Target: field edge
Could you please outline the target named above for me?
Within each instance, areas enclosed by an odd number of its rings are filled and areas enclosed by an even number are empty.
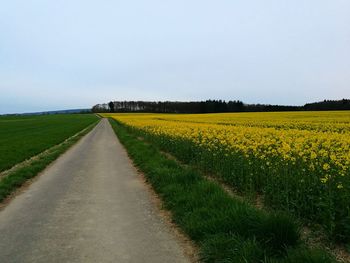
[[[40,173],[65,152],[87,134],[99,123],[100,118],[93,123],[88,126],[77,133],[71,136],[65,140],[61,143],[50,148],[37,155],[32,157],[28,160],[18,164],[7,170],[0,173],[3,174],[0,178],[0,209],[14,196],[15,196],[18,191],[35,177],[39,175]]]

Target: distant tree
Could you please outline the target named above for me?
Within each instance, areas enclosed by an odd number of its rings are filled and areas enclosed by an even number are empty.
[[[174,101],[160,101],[156,102],[152,101],[112,101],[107,104],[106,103],[94,105],[91,111],[96,112],[139,112],[162,113],[204,113],[227,112],[255,112],[278,111],[289,111],[312,110],[350,110],[350,100],[346,99],[341,100],[325,100],[321,102],[311,103],[300,106],[271,105],[267,104],[245,104],[241,101],[237,100],[231,100],[227,102],[223,100],[217,100],[195,101],[188,102]]]
[[[108,105],[110,112],[115,112],[114,102],[110,101],[108,104]]]
[[[350,110],[350,100],[348,99],[344,99],[340,100],[325,100],[321,102],[309,103],[304,105],[304,109],[307,110]]]

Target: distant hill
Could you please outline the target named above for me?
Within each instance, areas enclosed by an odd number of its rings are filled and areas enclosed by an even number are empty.
[[[91,109],[70,109],[66,110],[61,110],[49,111],[35,112],[25,113],[7,114],[2,114],[5,115],[44,115],[61,114],[69,114],[86,113],[91,113]]]
[[[61,114],[67,114],[82,113],[86,113],[91,112],[91,109],[69,109],[67,110],[46,111],[42,112],[27,113],[21,114],[24,115],[40,115]]]

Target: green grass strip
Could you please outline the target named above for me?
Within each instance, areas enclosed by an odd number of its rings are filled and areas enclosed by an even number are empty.
[[[207,180],[197,171],[190,167],[183,167],[176,162],[165,157],[154,145],[138,140],[134,134],[115,120],[110,119],[110,123],[135,164],[145,175],[148,181],[161,198],[166,209],[171,211],[173,220],[200,248],[200,257],[203,262],[243,262],[247,263],[262,262],[300,263],[323,262],[335,262],[333,258],[326,253],[318,250],[309,250],[301,243],[299,235],[299,228],[290,217],[282,213],[274,212],[269,213],[259,210],[247,203],[229,196],[217,183]]]
[[[95,127],[98,122],[96,122],[87,128],[73,136],[69,138],[65,141],[59,145],[55,146],[48,150],[47,154],[40,155],[35,159],[29,163],[17,169],[4,177],[5,178],[0,179],[0,202],[1,202],[18,188],[22,186],[26,181],[34,177],[44,170],[48,165],[59,157],[63,153],[67,150],[81,138],[89,132]]]

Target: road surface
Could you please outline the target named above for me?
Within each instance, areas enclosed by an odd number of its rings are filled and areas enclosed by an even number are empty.
[[[163,220],[151,199],[150,195],[113,131],[110,125],[106,119],[102,119],[98,125],[86,136],[45,170],[39,178],[26,190],[11,201],[5,208],[0,211],[0,262],[130,262],[134,263],[141,262],[160,263],[175,262],[189,262],[179,242],[170,228]]]

